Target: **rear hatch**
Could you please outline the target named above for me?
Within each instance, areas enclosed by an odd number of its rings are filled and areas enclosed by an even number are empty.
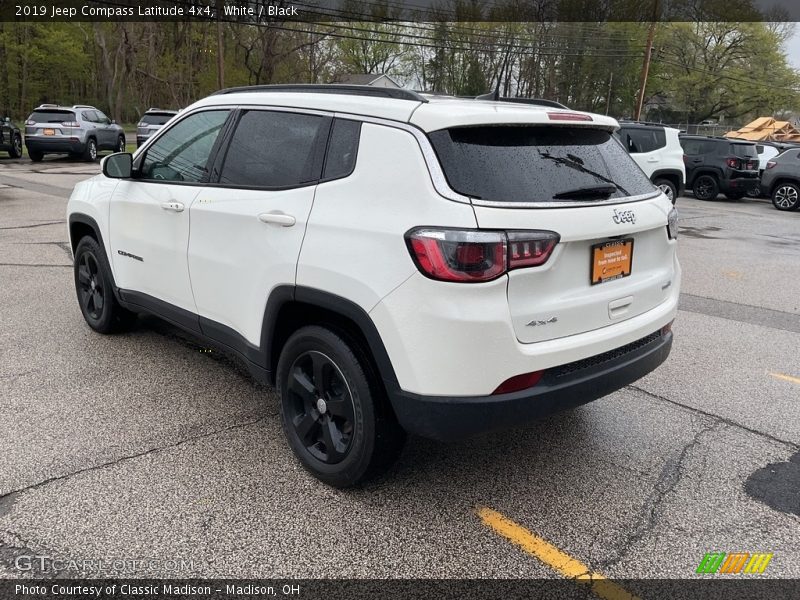
[[[41,110],[35,110],[28,118],[26,122],[25,132],[26,136],[39,136],[48,137],[71,136],[76,124],[76,119],[74,111],[63,109],[43,109]]]
[[[738,173],[734,176],[755,178],[758,177],[759,163],[757,148],[755,144],[749,143],[730,143],[730,154],[726,159],[726,165]]]
[[[143,115],[137,126],[137,137],[148,137],[157,131],[173,117],[174,113],[160,112],[150,112]]]
[[[480,229],[553,231],[561,238],[545,265],[511,270],[508,276],[508,305],[518,341],[528,344],[577,334],[614,324],[651,310],[669,298],[674,270],[674,244],[670,243],[666,226],[670,205],[639,168],[609,130],[573,125],[498,125],[458,127],[433,132],[429,134],[451,188],[471,198]]]

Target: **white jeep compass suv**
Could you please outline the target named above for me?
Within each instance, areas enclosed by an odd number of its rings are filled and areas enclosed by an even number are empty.
[[[427,96],[407,90],[341,86],[264,86],[223,90],[190,106],[134,153],[109,155],[102,164],[103,174],[77,185],[67,207],[78,302],[88,325],[102,334],[123,330],[139,311],[154,314],[240,357],[258,380],[275,384],[280,397],[283,426],[291,449],[310,472],[331,486],[351,486],[392,463],[409,433],[445,440],[528,423],[537,417],[589,402],[635,381],[661,364],[670,351],[680,284],[676,247],[677,215],[667,197],[650,182],[613,135],[618,123],[609,117],[544,106]]]

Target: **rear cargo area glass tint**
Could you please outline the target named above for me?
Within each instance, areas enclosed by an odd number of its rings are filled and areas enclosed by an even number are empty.
[[[32,113],[28,120],[38,123],[58,123],[71,121],[75,121],[75,115],[73,111],[61,110],[53,110],[51,111],[36,111]]]
[[[540,202],[558,202],[557,195],[580,189],[615,184],[618,188],[610,193],[609,198],[639,195],[654,192],[654,187],[619,142],[610,132],[586,127],[520,126],[504,125],[462,127],[432,132],[429,136],[451,187],[456,191],[472,198],[501,202],[535,203]],[[598,200],[597,195],[586,194],[589,202]]]

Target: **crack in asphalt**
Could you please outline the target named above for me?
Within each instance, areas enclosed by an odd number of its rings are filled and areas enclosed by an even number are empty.
[[[0,495],[0,515],[8,512],[9,504],[13,504],[17,495],[34,490],[54,482],[66,480],[74,476],[93,471],[109,468],[125,462],[145,456],[176,448],[193,441],[211,437],[231,431],[255,425],[265,420],[270,415],[266,414],[252,421],[235,424],[205,433],[188,437],[173,443],[155,447],[141,452],[123,456],[108,462],[83,468],[66,474],[55,476],[27,486]]]
[[[33,228],[52,225],[58,224],[62,224],[66,223],[66,220],[60,220],[58,221],[51,221],[42,223],[26,225],[15,226],[7,227],[0,227],[0,230],[12,230]]]
[[[779,438],[771,434],[752,428],[731,419],[690,406],[670,399],[639,387],[635,385],[628,385],[627,389],[635,390],[644,394],[651,398],[666,402],[678,407],[728,425],[788,447],[794,450],[800,450],[800,444]]]
[[[659,519],[659,510],[668,494],[674,492],[684,475],[684,465],[693,449],[699,445],[703,436],[713,431],[720,426],[719,421],[706,425],[698,431],[694,435],[684,446],[676,459],[668,461],[663,467],[660,475],[640,512],[635,525],[619,545],[614,557],[599,562],[600,571],[620,563],[638,543],[654,530]]]

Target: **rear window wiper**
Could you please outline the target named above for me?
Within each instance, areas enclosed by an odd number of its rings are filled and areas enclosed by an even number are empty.
[[[547,152],[540,152],[540,157],[552,160],[555,162],[585,173],[595,177],[600,180],[614,186],[618,190],[626,195],[630,195],[627,190],[612,180],[599,173],[587,168],[575,160],[570,158],[560,157],[554,156]]]
[[[587,186],[577,188],[554,194],[552,199],[578,199],[607,198],[616,191],[620,189],[616,184],[606,184],[608,185]]]

